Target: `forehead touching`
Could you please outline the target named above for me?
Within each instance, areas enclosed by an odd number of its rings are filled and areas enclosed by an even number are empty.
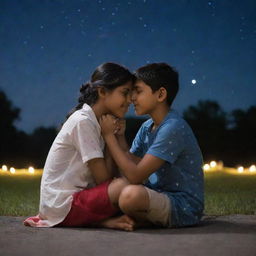
[[[121,90],[131,90],[132,88],[132,82],[128,81],[130,82],[128,82],[117,87],[116,88],[116,89]]]
[[[150,88],[146,83],[141,80],[137,79],[135,82],[134,86],[132,87],[135,89],[143,89]]]

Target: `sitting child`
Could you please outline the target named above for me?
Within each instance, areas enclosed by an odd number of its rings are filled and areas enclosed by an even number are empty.
[[[132,100],[137,115],[143,115],[147,114],[152,117],[142,125],[133,142],[130,152],[128,152],[128,147],[125,143],[124,134],[122,140],[118,139],[114,134],[115,128],[115,120],[113,116],[107,115],[101,117],[100,122],[104,139],[114,159],[120,170],[130,183],[122,191],[119,197],[119,207],[123,212],[137,221],[152,224],[163,227],[176,227],[189,226],[198,224],[203,213],[204,205],[204,180],[202,168],[202,157],[200,149],[191,129],[184,119],[182,119],[176,111],[171,108],[179,88],[178,73],[171,67],[164,63],[155,63],[141,67],[135,72],[136,80],[135,86],[132,93]]]
[[[127,183],[121,179],[112,179],[116,176],[114,172],[114,165],[103,140],[100,127],[98,121],[103,114],[110,114],[122,119],[127,111],[130,103],[130,94],[134,80],[134,76],[126,68],[114,63],[105,63],[96,68],[88,82],[81,87],[80,92],[79,103],[64,124],[54,141],[48,154],[43,173],[41,183],[41,187],[39,211],[38,215],[27,218],[23,223],[28,226],[39,227],[72,226],[81,227],[95,226],[127,230],[133,230],[134,221],[127,216],[120,216],[114,217],[119,211],[117,204],[119,193]]]

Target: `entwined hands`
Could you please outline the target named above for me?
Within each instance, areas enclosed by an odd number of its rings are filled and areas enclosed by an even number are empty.
[[[125,119],[119,119],[112,115],[108,114],[101,116],[101,117],[99,121],[101,127],[102,135],[105,136],[109,135],[110,134],[114,134],[118,136],[120,136],[124,135],[126,127],[126,123]]]

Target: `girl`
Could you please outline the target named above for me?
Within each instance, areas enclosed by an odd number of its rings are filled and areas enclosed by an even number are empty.
[[[69,226],[88,226],[92,225],[129,230],[133,229],[134,222],[126,215],[114,218],[108,218],[118,213],[117,203],[119,194],[126,183],[124,179],[116,179],[111,181],[114,176],[113,169],[113,163],[106,148],[104,157],[104,143],[101,133],[101,129],[98,121],[102,115],[110,114],[118,118],[123,118],[128,109],[130,102],[130,97],[131,89],[134,79],[133,75],[125,68],[115,63],[104,63],[98,67],[92,75],[90,81],[83,85],[80,90],[79,103],[70,115],[64,124],[53,143],[45,163],[41,184],[39,215],[28,218],[24,221],[24,225],[38,227]],[[117,131],[119,126],[116,124]]]

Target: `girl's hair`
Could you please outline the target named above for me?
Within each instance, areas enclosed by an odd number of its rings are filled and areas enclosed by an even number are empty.
[[[136,81],[134,75],[127,69],[119,64],[107,62],[102,64],[96,68],[92,75],[90,80],[86,83],[81,86],[80,91],[80,95],[78,99],[78,103],[76,107],[68,114],[67,118],[73,113],[77,110],[81,109],[84,103],[86,103],[91,106],[97,102],[98,98],[98,93],[97,88],[102,87],[109,91],[113,90],[118,87],[130,81],[132,82]]]

